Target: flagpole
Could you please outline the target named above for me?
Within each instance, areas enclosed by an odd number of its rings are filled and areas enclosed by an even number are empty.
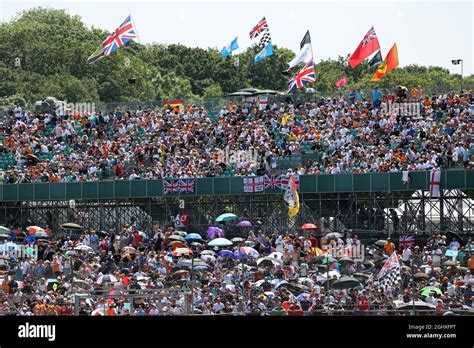
[[[140,43],[141,44],[137,29],[135,28],[137,28],[134,22],[133,18],[131,14],[131,11],[129,11],[129,15],[131,19],[134,29],[137,35],[137,39],[138,43]]]

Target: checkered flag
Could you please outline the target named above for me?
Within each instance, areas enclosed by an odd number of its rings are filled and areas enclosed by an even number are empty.
[[[271,37],[269,32],[265,32],[261,38],[258,45],[259,50],[263,49],[267,44],[271,42]]]
[[[401,282],[401,269],[399,260],[395,251],[385,263],[380,271],[377,276],[379,283],[379,288],[385,289]]]

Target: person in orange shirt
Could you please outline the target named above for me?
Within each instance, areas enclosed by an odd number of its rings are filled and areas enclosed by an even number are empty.
[[[9,281],[9,277],[7,277],[9,276],[5,277],[2,283],[2,288],[4,293],[8,295],[10,290]]]
[[[472,270],[474,270],[474,254],[471,253],[471,256],[469,260],[468,259],[468,264],[467,264],[469,269]]]
[[[395,250],[395,246],[393,242],[392,243],[391,238],[388,238],[386,243],[385,244],[383,248],[385,254],[387,255],[391,255],[394,251]]]
[[[116,313],[114,307],[114,305],[110,305],[106,308],[105,313],[105,315],[108,316],[114,316]]]
[[[47,311],[47,306],[41,301],[43,300],[38,300],[38,302],[33,308],[33,313],[36,315],[45,315]]]
[[[424,108],[425,107],[431,107],[432,103],[430,98],[428,97],[430,96],[426,96],[423,101]]]

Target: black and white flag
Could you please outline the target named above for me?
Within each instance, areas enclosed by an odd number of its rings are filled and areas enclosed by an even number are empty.
[[[377,276],[379,283],[379,288],[384,289],[389,287],[393,287],[395,284],[399,284],[401,281],[401,269],[399,260],[395,251],[388,259],[380,271]]]
[[[263,49],[267,44],[271,42],[271,37],[269,32],[268,31],[264,33],[261,38],[258,45],[259,49]]]

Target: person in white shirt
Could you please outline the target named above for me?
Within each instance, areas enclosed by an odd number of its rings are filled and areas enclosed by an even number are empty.
[[[449,245],[449,249],[454,250],[458,250],[460,246],[460,244],[455,238]]]
[[[405,244],[402,254],[402,259],[403,263],[407,266],[410,266],[410,261],[412,253],[411,249],[406,245]]]
[[[216,299],[216,300],[213,306],[213,312],[216,313],[220,313],[223,308],[225,307],[223,303],[219,300],[221,299]]]
[[[434,246],[434,250],[433,248],[431,255],[432,253],[432,263],[434,267],[439,267],[441,262],[441,257],[442,253],[441,249],[438,246]]]

